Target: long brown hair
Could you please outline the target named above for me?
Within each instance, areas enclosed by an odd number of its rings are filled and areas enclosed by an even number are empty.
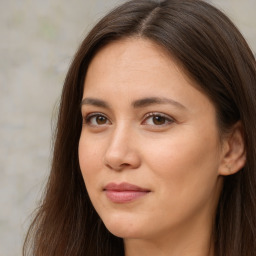
[[[91,60],[101,47],[113,41],[126,37],[140,37],[149,39],[165,48],[180,64],[188,75],[195,80],[216,107],[219,127],[221,134],[226,131],[239,120],[243,123],[247,157],[246,166],[236,174],[225,177],[223,189],[220,198],[213,233],[215,241],[215,255],[222,256],[256,256],[256,97],[256,70],[255,59],[246,42],[231,21],[221,12],[214,7],[200,0],[168,0],[164,1],[134,0],[125,3],[104,17],[92,30],[82,43],[76,54],[68,72],[64,85],[59,110],[51,172],[42,203],[29,230],[23,251],[24,255],[47,256],[59,255],[64,256],[97,256],[124,255],[123,240],[111,234],[105,227],[93,207],[88,196],[81,173],[78,160],[78,145],[81,129],[82,120],[80,110],[80,104],[82,97],[84,80],[87,68]]]

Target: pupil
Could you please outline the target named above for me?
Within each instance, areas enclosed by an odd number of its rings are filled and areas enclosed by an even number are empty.
[[[165,123],[165,118],[160,116],[154,116],[153,119],[154,124],[159,125],[161,125]]]
[[[100,124],[105,124],[106,122],[106,118],[102,116],[98,116],[97,119],[97,123]]]

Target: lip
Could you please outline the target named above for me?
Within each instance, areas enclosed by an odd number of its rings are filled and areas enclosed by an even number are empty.
[[[144,188],[128,183],[123,182],[123,183],[118,184],[114,183],[110,183],[105,186],[103,190],[109,200],[115,203],[125,203],[133,201],[146,195],[150,192],[152,192],[148,189]]]

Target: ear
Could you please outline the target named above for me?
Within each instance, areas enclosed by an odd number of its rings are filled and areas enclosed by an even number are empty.
[[[237,172],[244,167],[246,160],[245,143],[243,134],[243,127],[240,121],[233,126],[232,130],[223,140],[222,145],[221,162],[219,168],[219,175],[231,175]]]

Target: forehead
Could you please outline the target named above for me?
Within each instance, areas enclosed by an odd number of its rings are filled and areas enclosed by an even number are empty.
[[[118,41],[112,42],[99,50],[90,63],[87,72],[85,80],[86,87],[85,88],[87,91],[87,87],[91,85],[92,79],[94,87],[104,79],[104,83],[108,83],[108,80],[121,85],[130,84],[130,86],[139,78],[140,82],[147,83],[149,88],[154,82],[154,87],[157,87],[163,79],[169,78],[169,81],[174,82],[174,80],[185,80],[192,85],[194,84],[183,71],[181,67],[170,54],[167,50],[148,39],[136,38],[127,38]],[[159,83],[155,83],[155,80],[159,80]]]
[[[127,66],[136,64],[142,62],[145,66],[145,57],[147,61],[154,60],[154,63],[158,58],[158,62],[162,60],[166,65],[168,61],[169,64],[174,63],[174,59],[168,51],[163,47],[159,45],[151,40],[146,38],[133,37],[129,37],[114,41],[109,43],[98,50],[92,59],[89,65],[89,68],[94,66],[95,62],[101,62],[102,65],[106,64],[106,68],[108,63],[106,63],[107,59],[112,59],[112,65],[116,61],[118,65]],[[174,64],[178,67],[178,64]],[[132,59],[133,63],[130,62]],[[118,56],[118,58],[115,57]]]
[[[95,98],[109,102],[115,103],[115,106],[121,106],[128,103],[129,104],[139,99],[157,97],[159,98],[168,97],[175,101],[180,103],[192,111],[202,108],[207,109],[213,107],[209,99],[204,93],[197,89],[198,86],[186,75],[177,63],[162,47],[149,40],[138,38],[129,38],[123,40],[112,42],[101,49],[94,57],[89,65],[85,79],[84,88],[84,93],[83,98],[88,97]]]

